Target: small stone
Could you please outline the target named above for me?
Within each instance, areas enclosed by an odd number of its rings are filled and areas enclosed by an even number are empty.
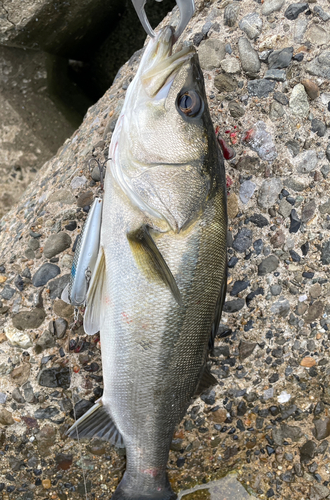
[[[244,108],[234,101],[231,101],[228,106],[229,111],[232,117],[237,118],[238,118],[242,117],[245,113],[245,112]]]
[[[330,163],[330,141],[328,145],[327,144],[326,153],[326,157]]]
[[[309,79],[304,79],[300,82],[303,84],[307,94],[313,100],[320,96],[320,92],[317,83]]]
[[[330,199],[329,197],[328,201],[318,207],[319,211],[322,215],[329,214],[330,214]]]
[[[301,366],[310,368],[311,367],[316,365],[316,360],[313,358],[308,356],[304,358],[303,358],[300,364]]]
[[[47,330],[45,330],[37,341],[35,348],[36,353],[39,354],[45,349],[47,349],[55,346],[55,340],[52,334]]]
[[[274,235],[270,238],[270,242],[274,248],[281,248],[285,242],[285,237],[284,232],[280,229],[277,231],[276,231]]]
[[[297,43],[301,43],[303,40],[308,24],[308,18],[304,17],[305,18],[299,18],[296,22],[294,26],[294,41]],[[302,53],[298,53],[295,57],[300,54],[303,55]]]
[[[261,34],[262,30],[263,23],[257,12],[253,12],[248,14],[242,18],[239,24],[240,29],[245,32],[249,39],[255,39]]]
[[[285,94],[284,94],[280,92],[274,92],[274,99],[284,106],[288,105],[289,101]]]
[[[318,160],[316,151],[311,149],[306,150],[308,151],[304,151],[298,155],[294,158],[293,163],[297,172],[300,173],[308,173],[316,169],[317,168]]]
[[[221,92],[229,92],[233,91],[237,89],[237,81],[231,76],[227,74],[220,74],[215,77],[214,81],[214,85],[220,93]]]
[[[318,56],[314,59],[308,63],[306,65],[306,70],[313,75],[322,77],[323,78],[330,79],[330,51],[326,52],[327,51],[322,51],[319,56]]]
[[[304,86],[301,84],[297,84],[293,88],[289,102],[289,106],[293,113],[294,114],[303,118],[308,116],[309,112],[309,105],[307,95]]]
[[[74,308],[73,306],[66,303],[60,299],[54,302],[53,306],[53,310],[56,315],[63,317],[69,320],[71,319],[74,313]]]
[[[311,128],[312,132],[316,132],[319,137],[323,137],[325,135],[326,131],[327,128],[325,124],[322,120],[316,118],[311,121]]]
[[[5,426],[9,426],[15,423],[14,419],[13,419],[12,415],[9,411],[4,408],[2,409],[0,409],[0,424],[4,425]]]
[[[265,0],[262,6],[261,11],[262,15],[267,16],[273,13],[274,12],[281,10],[281,9],[284,4],[285,0]]]
[[[290,214],[292,209],[292,205],[284,198],[282,198],[278,210],[279,214],[283,216],[285,218],[289,217]]]
[[[316,24],[312,24],[308,30],[307,29],[306,36],[307,40],[316,46],[323,45],[328,45],[329,39],[329,34],[327,30]]]
[[[286,142],[286,145],[293,157],[297,156],[299,154],[300,148],[300,144],[298,141],[294,140],[290,140]]]
[[[52,453],[50,448],[55,444],[56,438],[56,430],[54,426],[52,425],[46,425],[42,427],[42,428],[36,435],[36,440],[39,453],[43,456],[47,456],[51,454]]]
[[[239,356],[241,362],[252,354],[257,344],[257,343],[248,342],[244,341],[241,341],[239,345]]]
[[[270,291],[273,296],[277,296],[280,295],[281,291],[282,291],[282,287],[278,284],[277,284],[270,286]]]
[[[212,38],[201,42],[199,46],[198,53],[200,64],[203,69],[209,71],[215,68],[219,68],[221,62],[225,57],[225,44],[222,42],[215,38]]]
[[[302,210],[301,221],[304,223],[306,223],[311,220],[314,216],[316,209],[316,205],[315,200],[311,200],[310,202],[305,205],[304,206]]]
[[[289,233],[297,233],[300,228],[301,224],[301,222],[297,214],[296,210],[293,209],[291,212],[290,217],[290,224]]]
[[[67,390],[70,386],[71,377],[70,376],[70,371],[69,367],[54,367],[41,370],[38,376],[38,382],[40,386],[48,387],[53,388],[60,387]]]
[[[324,306],[323,302],[319,301],[315,301],[312,305],[309,306],[307,313],[304,317],[305,322],[308,323],[312,323],[322,315],[324,310]]]
[[[276,101],[272,101],[270,109],[270,117],[273,121],[274,120],[281,118],[285,113],[284,109],[282,105]]]
[[[224,423],[227,418],[227,410],[223,408],[219,408],[219,409],[214,411],[209,414],[210,416],[210,420],[214,422],[215,423],[220,423],[218,424]]]
[[[87,178],[84,176],[78,176],[73,178],[70,185],[72,189],[78,189],[84,186],[87,182]]]
[[[69,283],[70,279],[70,274],[66,274],[54,280],[49,282],[48,285],[49,295],[50,299],[53,299],[60,298],[64,288]]]
[[[238,16],[240,8],[240,3],[236,1],[230,3],[225,7],[224,12],[224,24],[230,27],[231,27],[235,26]]]
[[[324,22],[326,22],[330,19],[330,15],[325,12],[320,6],[315,6],[314,9],[314,13],[318,15]]]
[[[320,170],[322,174],[325,179],[327,178],[330,172],[330,166],[328,165],[323,165]]]
[[[250,284],[250,282],[248,281],[243,281],[239,280],[235,282],[232,289],[230,293],[231,296],[236,296],[242,291],[246,289]]]
[[[47,199],[48,203],[52,203],[59,202],[65,204],[74,204],[76,201],[75,197],[73,196],[69,190],[62,189],[58,189],[53,192]]]
[[[269,93],[273,91],[275,87],[275,83],[276,82],[265,79],[257,79],[249,81],[247,86],[249,94],[255,96],[260,97],[258,98],[268,97]]]
[[[42,481],[42,485],[44,489],[50,489],[51,487],[51,483],[50,479],[43,479]]]
[[[286,81],[286,73],[284,70],[278,69],[270,69],[266,71],[265,76],[266,79],[278,81],[282,82]]]
[[[58,415],[59,411],[56,406],[48,406],[45,408],[40,408],[34,412],[34,417],[38,420],[50,419]]]
[[[283,187],[282,181],[278,178],[271,178],[263,181],[259,191],[258,198],[258,204],[261,208],[265,208],[265,209],[269,208],[274,205],[278,198],[278,195]]]
[[[237,312],[243,308],[245,304],[245,300],[240,298],[238,299],[225,302],[224,306],[223,307],[223,312],[228,313],[233,313]]]
[[[259,57],[260,61],[267,63],[269,55],[272,51],[273,50],[265,50],[259,53]]]
[[[285,68],[289,66],[292,59],[293,53],[293,47],[287,47],[281,50],[274,51],[269,55],[268,60],[268,65],[269,69],[281,69]]]
[[[5,403],[7,399],[7,395],[4,393],[0,392],[0,404],[5,404]]]
[[[232,74],[239,73],[240,71],[240,65],[238,61],[235,57],[229,57],[221,61],[220,65],[223,70],[227,73]]]
[[[1,293],[0,294],[1,298],[5,300],[10,300],[13,296],[15,293],[15,289],[14,289],[8,285],[5,285],[5,286]]]
[[[233,219],[235,218],[237,214],[239,209],[238,206],[238,199],[235,193],[230,193],[230,194],[227,198],[227,207],[228,217],[229,219]]]
[[[320,441],[326,438],[330,435],[330,419],[329,417],[322,420],[323,419],[318,419],[314,420],[314,429],[313,433],[316,439]]]
[[[261,262],[258,267],[258,275],[260,276],[264,276],[276,270],[279,264],[279,262],[278,258],[274,255],[270,255]]]
[[[260,214],[256,214],[256,213],[250,217],[247,221],[252,223],[261,228],[267,226],[269,223],[267,219],[267,218]]]
[[[247,144],[250,148],[258,154],[261,159],[268,161],[273,161],[277,157],[277,153],[275,145],[273,141],[272,135],[267,129],[266,123],[262,120],[258,120],[253,127],[245,131],[242,136],[242,142]]]
[[[71,237],[67,233],[63,232],[59,232],[49,237],[46,242],[44,246],[44,253],[45,257],[49,259],[53,257],[62,252],[71,246]]]
[[[37,270],[32,279],[32,282],[35,287],[39,287],[43,286],[50,280],[56,277],[61,272],[59,267],[56,265],[49,263],[45,263]]]
[[[273,303],[270,309],[272,313],[277,315],[280,317],[286,317],[290,311],[290,304],[288,300],[283,297],[280,297],[279,300]]]
[[[13,390],[12,395],[13,399],[18,403],[21,404],[25,403],[25,400],[20,391],[18,387],[17,387]]]
[[[298,18],[299,14],[303,12],[308,9],[308,3],[295,3],[290,5],[289,5],[284,14],[285,17],[290,20],[294,20]]]
[[[23,363],[12,371],[10,374],[11,379],[12,379],[17,386],[20,386],[26,383],[29,379],[31,369],[31,365],[28,363]]]
[[[254,76],[260,71],[261,65],[258,55],[256,51],[252,46],[249,40],[244,37],[240,37],[238,41],[238,45],[239,55],[242,67],[245,72],[250,76]]]
[[[236,235],[233,242],[233,247],[236,251],[240,252],[244,252],[251,246],[252,242],[252,232],[251,230],[244,227],[236,234]]]
[[[84,206],[89,206],[93,203],[94,197],[94,195],[92,191],[88,191],[80,193],[77,199],[77,206],[81,208],[86,207]]]
[[[316,443],[311,440],[308,440],[300,449],[300,458],[302,463],[308,462],[314,458],[316,449],[317,447]]]
[[[29,335],[26,333],[22,331],[16,329],[12,327],[7,327],[6,330],[6,336],[9,342],[12,346],[17,346],[26,349],[32,346],[32,341]]]
[[[58,339],[62,339],[65,335],[68,326],[68,322],[63,318],[57,318],[54,323],[55,331],[57,340]]]
[[[30,311],[26,310],[22,311],[17,314],[13,315],[12,320],[14,328],[20,330],[31,329],[39,328],[43,322],[46,316],[44,309],[40,308],[36,308]]]
[[[322,500],[329,497],[330,491],[327,486],[321,484],[319,485],[311,485],[310,488],[309,496],[309,500]]]
[[[249,180],[243,182],[240,187],[239,195],[241,200],[243,204],[247,204],[252,196],[256,188],[256,184]]]

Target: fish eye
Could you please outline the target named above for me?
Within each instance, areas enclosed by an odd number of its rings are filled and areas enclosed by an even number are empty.
[[[195,91],[191,90],[184,93],[178,96],[178,100],[177,102],[179,110],[186,116],[193,117],[197,115],[201,109],[202,103],[200,96]]]

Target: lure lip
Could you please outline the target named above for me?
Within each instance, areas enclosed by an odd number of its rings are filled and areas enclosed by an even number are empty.
[[[174,34],[174,43],[176,42],[183,32],[193,15],[195,11],[195,5],[194,0],[176,0],[180,13],[180,22]],[[155,33],[150,24],[146,14],[145,9],[146,0],[132,0],[133,5],[136,11],[140,21],[144,29],[149,36],[153,38],[156,36]],[[156,0],[161,1],[163,0]]]

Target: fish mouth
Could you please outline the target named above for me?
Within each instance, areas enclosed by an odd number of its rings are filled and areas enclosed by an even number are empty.
[[[150,46],[149,50],[145,55],[145,63],[142,68],[141,79],[142,86],[149,97],[154,97],[161,93],[162,88],[166,90],[166,95],[160,95],[160,97],[166,97],[172,83],[183,64],[195,54],[196,52],[193,46],[187,46],[172,55],[174,41],[174,32],[172,27],[168,26],[160,31]]]

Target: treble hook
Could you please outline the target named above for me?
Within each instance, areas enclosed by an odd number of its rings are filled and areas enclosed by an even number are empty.
[[[180,22],[175,32],[174,37],[174,42],[177,41],[192,17],[195,11],[195,7],[194,0],[176,0],[180,13]],[[142,25],[147,34],[151,37],[155,37],[155,34],[149,22],[146,14],[145,9],[146,0],[132,0],[133,5],[136,11]],[[159,2],[163,0],[161,0],[155,0]]]

